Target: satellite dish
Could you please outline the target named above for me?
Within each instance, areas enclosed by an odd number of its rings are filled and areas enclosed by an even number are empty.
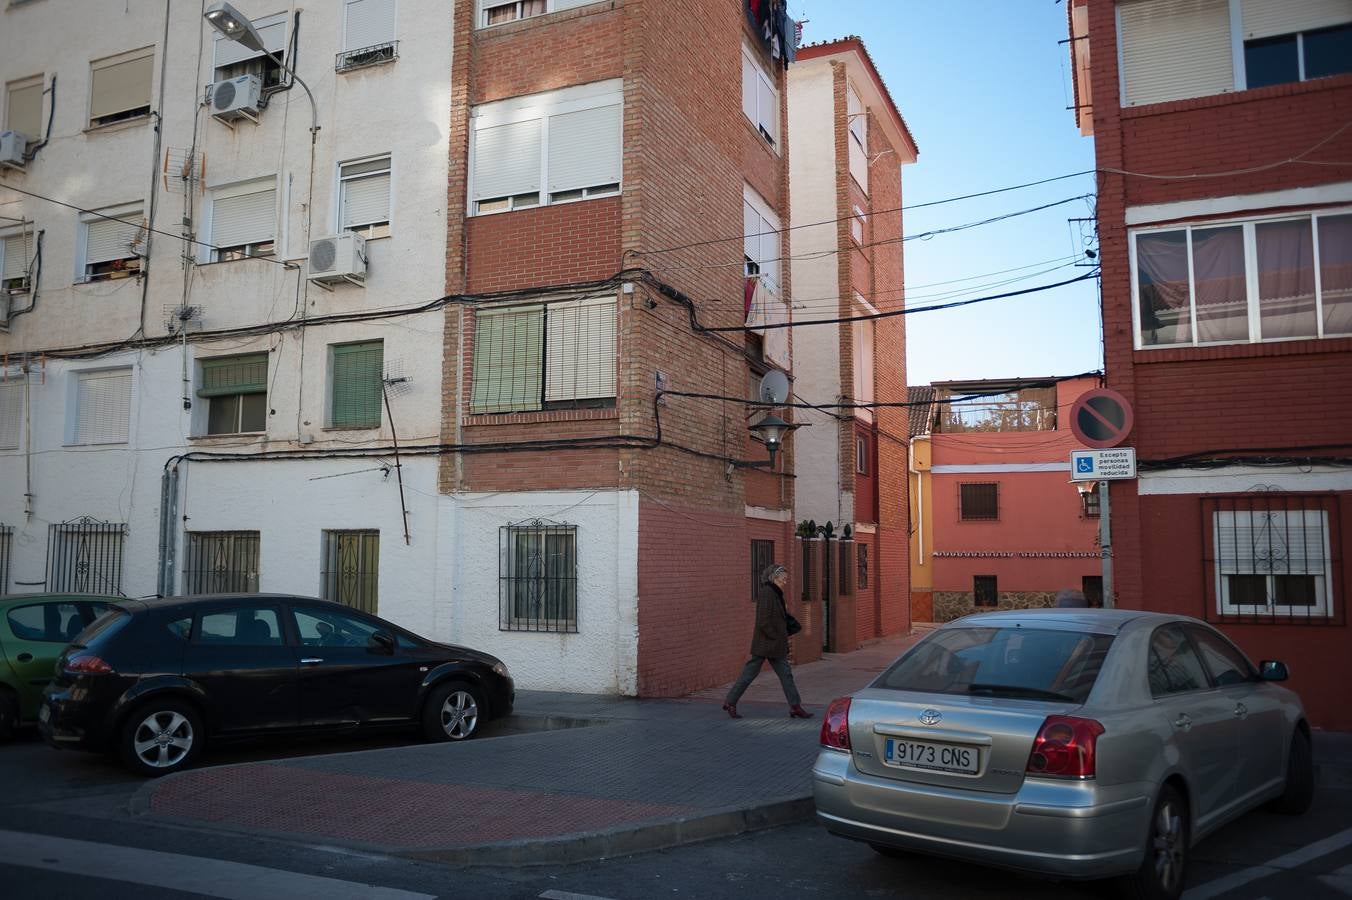
[[[778,405],[784,403],[788,397],[789,391],[789,382],[785,373],[779,370],[771,370],[762,377],[758,392],[758,398],[763,404]]]

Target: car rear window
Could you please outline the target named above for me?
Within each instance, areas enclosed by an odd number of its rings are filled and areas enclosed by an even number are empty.
[[[873,687],[919,692],[1050,700],[1082,704],[1093,687],[1114,637],[1110,635],[1051,629],[963,627],[937,630],[904,655],[874,683]]]
[[[88,646],[97,639],[115,632],[132,619],[130,613],[120,607],[110,606],[106,611],[75,637],[72,643]]]

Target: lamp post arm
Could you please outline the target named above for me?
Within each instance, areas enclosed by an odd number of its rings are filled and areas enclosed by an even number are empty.
[[[312,114],[312,123],[311,128],[312,144],[316,138],[319,127],[317,120],[317,104],[310,89],[306,83],[299,75],[294,68],[289,65],[273,51],[265,51],[268,57],[279,65],[285,74],[289,74],[304,90],[311,106]]]

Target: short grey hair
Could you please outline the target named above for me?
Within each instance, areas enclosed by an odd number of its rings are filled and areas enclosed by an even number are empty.
[[[771,564],[764,569],[762,573],[762,583],[768,584],[781,574],[788,575],[788,570],[781,564]]]

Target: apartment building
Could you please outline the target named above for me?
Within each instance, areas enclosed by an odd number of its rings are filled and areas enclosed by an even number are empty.
[[[798,521],[831,522],[837,536],[850,526],[854,559],[838,564],[851,574],[831,602],[851,604],[852,642],[909,629],[907,498],[907,411],[903,408],[875,408],[861,404],[905,402],[905,318],[897,313],[903,308],[902,166],[917,161],[917,145],[861,39],[848,37],[801,48],[789,73],[792,250],[795,398],[828,407],[802,411],[808,426],[796,435],[798,470],[795,515]]]
[[[1098,208],[1107,383],[1134,405],[1140,478],[1112,483],[1110,502],[1117,600],[1120,606],[1183,612],[1216,624],[1254,659],[1277,658],[1292,662],[1292,681],[1318,727],[1352,728],[1339,686],[1349,675],[1347,594],[1352,550],[1352,399],[1345,388],[1352,376],[1352,4],[1338,0],[1074,0],[1068,7],[1078,126],[1094,137],[1100,174]]]

